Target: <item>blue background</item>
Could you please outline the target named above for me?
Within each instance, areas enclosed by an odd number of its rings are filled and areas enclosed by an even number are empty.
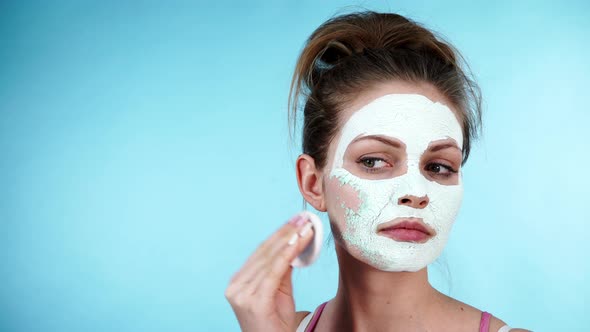
[[[485,102],[484,133],[465,169],[466,198],[442,260],[431,268],[431,281],[445,293],[494,314],[510,324],[540,331],[581,331],[590,324],[589,301],[589,149],[590,5],[584,1],[489,1],[485,2],[461,1],[264,1],[239,2],[1,1],[0,10],[0,331],[238,331],[238,325],[223,294],[229,279],[259,243],[302,206],[292,164],[300,149],[288,139],[286,102],[291,75],[299,51],[312,30],[332,15],[356,9],[349,4],[404,14],[441,33],[463,52],[482,86]],[[299,310],[311,310],[335,294],[338,269],[332,242],[313,267],[295,272],[296,301]]]

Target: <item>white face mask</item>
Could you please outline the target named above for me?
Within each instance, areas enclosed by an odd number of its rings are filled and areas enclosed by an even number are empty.
[[[458,184],[450,185],[441,184],[424,176],[420,169],[421,156],[434,141],[453,139],[460,149],[463,143],[462,130],[453,112],[445,105],[433,102],[424,96],[415,94],[390,94],[378,98],[354,113],[344,126],[335,153],[334,161],[329,174],[329,180],[338,180],[340,191],[346,186],[355,192],[355,205],[336,194],[339,206],[344,207],[344,221],[332,220],[337,224],[342,236],[342,245],[356,258],[378,269],[386,271],[418,271],[434,261],[441,253],[447,241],[450,230],[461,204],[463,189],[460,172]],[[376,180],[360,178],[344,168],[344,157],[348,147],[353,140],[369,135],[376,135],[388,138],[394,138],[405,144],[407,157],[407,173],[396,177]],[[378,234],[379,226],[399,218],[422,218],[422,222],[437,233],[423,243],[400,241]],[[400,204],[399,199],[410,195],[416,197],[428,197],[427,206],[421,208]]]

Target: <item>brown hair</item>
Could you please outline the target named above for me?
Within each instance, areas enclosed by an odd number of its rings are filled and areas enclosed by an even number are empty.
[[[289,97],[290,120],[295,130],[298,106],[303,104],[304,120],[302,142],[303,153],[312,156],[319,170],[325,166],[328,148],[338,129],[339,111],[358,94],[378,84],[393,80],[400,80],[413,83],[430,83],[451,101],[458,110],[464,136],[463,151],[463,165],[469,156],[471,141],[476,138],[481,126],[481,95],[477,84],[470,78],[467,66],[457,50],[427,29],[401,15],[368,11],[333,17],[317,28],[308,39],[298,59],[292,81]]]

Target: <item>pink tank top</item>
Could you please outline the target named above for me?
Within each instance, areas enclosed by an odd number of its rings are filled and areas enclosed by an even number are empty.
[[[328,302],[324,302],[318,307],[313,315],[311,320],[304,332],[314,332],[315,328],[324,309],[327,303]],[[492,316],[489,312],[482,312],[480,323],[479,332],[489,332],[490,321]]]

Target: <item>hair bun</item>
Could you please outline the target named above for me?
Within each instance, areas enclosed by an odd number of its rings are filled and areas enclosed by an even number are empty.
[[[326,46],[322,52],[321,52],[318,60],[328,65],[334,65],[346,57],[350,56],[355,52],[346,44],[338,40],[331,40]]]

